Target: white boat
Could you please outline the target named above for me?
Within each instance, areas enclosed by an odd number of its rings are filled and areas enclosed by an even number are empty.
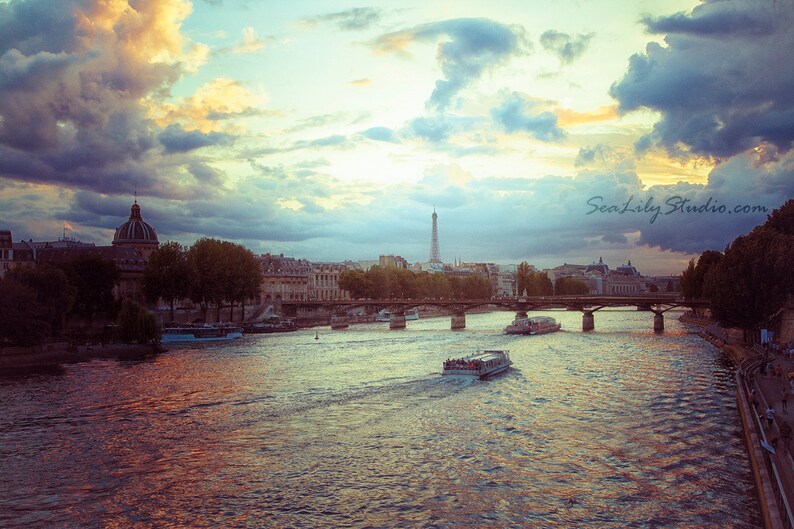
[[[239,327],[230,324],[226,325],[220,324],[216,325],[210,324],[179,324],[162,328],[161,343],[189,342],[200,341],[210,341],[231,340],[243,337],[243,330]]]
[[[531,317],[521,317],[517,318],[509,325],[503,331],[508,334],[527,334],[531,335],[542,334],[553,332],[560,330],[561,326],[554,318],[545,316],[535,316]]]
[[[451,375],[458,376],[475,376],[481,378],[502,372],[508,369],[512,364],[507,350],[486,350],[458,359],[449,359],[444,362],[441,374],[445,376]]]
[[[391,322],[391,312],[385,309],[380,311],[376,317],[375,322]],[[419,313],[418,309],[414,308],[405,311],[405,321],[418,320],[419,318]]]

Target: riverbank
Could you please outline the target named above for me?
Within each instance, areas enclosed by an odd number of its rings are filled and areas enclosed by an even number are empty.
[[[734,329],[726,329],[719,326],[712,319],[694,315],[691,313],[684,313],[679,317],[679,321],[692,324],[699,326],[701,330],[699,334],[702,338],[723,350],[737,367],[754,354],[751,348],[744,345],[741,341],[741,331]]]
[[[697,317],[688,313],[679,317],[680,321],[701,326],[700,336],[725,352],[736,367],[736,385],[737,401],[748,457],[756,487],[759,504],[766,529],[782,529],[787,526],[784,520],[791,520],[788,500],[794,492],[794,468],[790,453],[781,446],[776,452],[768,450],[767,435],[780,435],[778,421],[766,432],[761,424],[759,412],[769,406],[776,410],[779,418],[786,413],[779,402],[781,389],[788,390],[783,383],[778,384],[774,377],[757,377],[762,350],[742,342],[738,331],[720,327],[711,320]],[[756,397],[751,397],[750,388],[759,392]],[[791,359],[785,361],[791,368]],[[777,445],[777,436],[772,443]]]
[[[159,344],[132,344],[118,343],[74,346],[67,342],[54,342],[36,346],[22,347],[10,347],[0,349],[0,376],[11,376],[42,371],[52,371],[60,369],[64,364],[88,361],[101,358],[111,358],[123,360],[139,359],[158,354],[166,350]]]

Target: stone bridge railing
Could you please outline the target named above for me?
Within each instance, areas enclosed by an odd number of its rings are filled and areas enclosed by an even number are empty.
[[[404,310],[425,306],[437,307],[449,313],[452,318],[451,329],[465,329],[465,313],[474,309],[484,307],[514,311],[517,317],[526,317],[528,311],[561,308],[583,312],[582,331],[594,330],[594,312],[607,307],[635,306],[640,310],[646,310],[654,313],[654,330],[661,332],[664,328],[664,313],[674,308],[681,307],[697,308],[709,306],[706,300],[686,300],[674,294],[640,294],[625,296],[591,295],[587,296],[543,296],[504,298],[447,300],[441,299],[386,299],[316,300],[282,301],[281,306],[285,314],[294,313],[301,308],[325,309],[340,318],[352,310],[361,309],[374,312],[385,309],[392,313],[390,327],[394,329],[405,328]]]

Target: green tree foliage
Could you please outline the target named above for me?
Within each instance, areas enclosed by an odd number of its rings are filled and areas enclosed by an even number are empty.
[[[551,295],[554,290],[551,281],[545,273],[537,272],[533,271],[528,263],[524,261],[517,266],[516,276],[517,292],[519,296],[525,295],[530,296],[538,296]]]
[[[5,277],[0,280],[0,331],[0,345],[13,345],[24,346],[40,343],[50,332],[50,326],[37,299],[37,292],[14,277]]]
[[[386,268],[384,268],[377,266],[373,266],[365,273],[372,285],[368,297],[372,299],[385,299],[390,298],[392,290],[391,283],[391,278]]]
[[[560,277],[555,280],[554,287],[554,293],[557,295],[585,295],[589,293],[589,289],[584,281],[575,278],[567,277]]]
[[[417,275],[416,279],[418,287],[418,297],[424,299],[451,299],[453,295],[451,283],[448,277],[443,274],[423,272]]]
[[[261,261],[252,252],[241,245],[224,241],[223,243],[224,263],[223,267],[224,273],[224,298],[231,303],[230,319],[234,320],[233,315],[235,301],[241,303],[241,322],[245,319],[244,309],[246,300],[255,298],[259,293],[263,279],[263,273]]]
[[[723,258],[723,254],[720,251],[708,250],[702,253],[698,260],[696,266],[694,259],[690,261],[688,267],[682,272],[681,279],[681,286],[683,295],[687,299],[692,299],[711,298],[712,279],[713,271],[717,269]]]
[[[338,283],[339,288],[347,291],[352,299],[364,299],[368,298],[372,288],[371,282],[363,270],[346,270],[339,274]]]
[[[794,259],[794,200],[789,200],[782,207],[771,214],[765,224],[757,227],[751,232],[734,240],[720,261],[706,276],[704,287],[710,298],[712,310],[716,318],[724,325],[741,327],[746,331],[753,331],[770,323],[770,318],[781,309],[794,293],[794,275],[791,270]]]
[[[452,276],[448,277],[452,299],[486,299],[492,297],[492,286],[488,279],[478,275],[469,275],[464,277]]]
[[[69,282],[75,289],[75,296],[71,313],[88,318],[89,326],[97,313],[113,313],[114,303],[113,289],[119,283],[120,273],[115,263],[93,255],[80,253],[73,257],[56,265],[64,271]]]
[[[47,322],[51,335],[60,335],[65,327],[67,316],[75,300],[76,290],[69,282],[67,277],[63,270],[47,264],[43,264],[36,267],[26,267],[14,269],[8,272],[7,277],[13,278],[33,290],[36,294],[36,301],[39,307],[39,313],[43,320]]]
[[[533,272],[527,262],[523,261],[518,265],[515,276],[516,280],[516,289],[518,297],[526,294],[531,288],[532,276]]]
[[[123,299],[118,319],[119,331],[119,339],[126,343],[149,343],[160,339],[160,328],[152,314],[139,304],[129,299]]]
[[[395,268],[386,268],[389,279],[390,291],[390,297],[394,299],[414,299],[417,297],[418,287],[415,274],[408,270]]]
[[[546,273],[540,272],[535,272],[532,277],[531,286],[532,289],[529,293],[530,296],[544,296],[553,294],[553,285]]]
[[[187,260],[192,278],[189,297],[195,303],[199,303],[205,322],[207,318],[207,313],[210,306],[214,304],[219,307],[223,300],[223,273],[221,267],[223,260],[223,247],[221,241],[211,238],[202,238],[192,245],[187,253]]]
[[[416,273],[403,269],[374,267],[366,272],[355,270],[342,272],[338,281],[339,286],[350,293],[351,297],[358,299],[474,299],[490,298],[492,294],[492,287],[489,279],[476,275],[461,277],[447,276],[443,274]]]
[[[169,303],[171,320],[175,320],[175,304],[177,300],[188,297],[191,291],[191,274],[186,251],[182,245],[172,240],[160,245],[151,255],[144,270],[143,281],[143,290],[147,301],[152,302],[162,299]]]
[[[239,244],[208,238],[202,238],[189,248],[186,257],[192,279],[189,297],[201,307],[205,321],[209,307],[214,305],[217,309],[217,319],[220,320],[220,310],[224,302],[229,302],[233,307],[235,302],[242,302],[255,297],[259,292],[263,276],[260,260],[251,252]]]

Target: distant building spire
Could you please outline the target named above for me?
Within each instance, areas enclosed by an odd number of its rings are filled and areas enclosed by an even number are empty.
[[[440,255],[438,238],[437,219],[437,214],[434,207],[432,218],[432,235],[431,242],[430,263],[441,263]]]

